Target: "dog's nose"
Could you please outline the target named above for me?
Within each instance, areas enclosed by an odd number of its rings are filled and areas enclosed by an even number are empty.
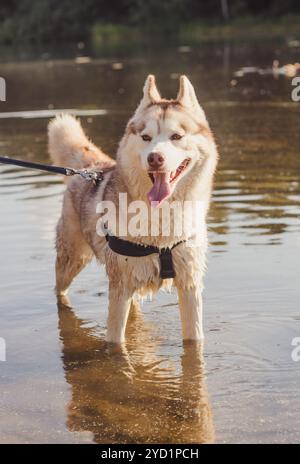
[[[158,169],[162,167],[165,161],[165,160],[164,156],[160,153],[153,152],[148,155],[148,163],[151,169],[157,170]]]

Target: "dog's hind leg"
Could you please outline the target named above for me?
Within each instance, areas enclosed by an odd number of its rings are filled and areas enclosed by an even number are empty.
[[[65,193],[63,213],[59,221],[57,228],[56,247],[57,251],[56,266],[56,293],[58,297],[66,295],[73,280],[79,273],[91,260],[93,256],[93,252],[83,236],[78,216],[74,208],[68,192]]]
[[[202,313],[202,286],[194,284],[192,287],[186,288],[178,285],[177,287],[182,327],[182,334],[184,340],[197,340],[202,341],[204,338],[203,330]]]

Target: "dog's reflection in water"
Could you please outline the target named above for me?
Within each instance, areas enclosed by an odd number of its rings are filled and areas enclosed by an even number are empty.
[[[70,431],[92,431],[95,443],[211,443],[214,439],[214,432],[212,414],[205,383],[203,358],[201,345],[194,343],[184,344],[180,367],[171,366],[167,359],[157,354],[158,341],[152,338],[152,330],[144,323],[142,315],[137,304],[132,307],[128,323],[126,348],[118,348],[109,345],[95,334],[93,330],[84,326],[85,321],[76,317],[67,299],[58,303],[59,327],[62,344],[62,357],[67,381],[71,386],[72,398],[68,407],[67,425]]]

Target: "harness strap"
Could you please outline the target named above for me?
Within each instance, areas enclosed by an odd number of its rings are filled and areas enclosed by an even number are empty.
[[[160,262],[160,277],[164,279],[174,278],[176,275],[174,268],[172,257],[172,250],[177,246],[187,240],[183,240],[175,244],[170,248],[169,247],[161,249],[157,247],[149,245],[144,245],[131,242],[112,235],[108,233],[106,235],[106,239],[111,250],[118,254],[123,256],[136,257],[144,257],[153,254],[159,254]]]

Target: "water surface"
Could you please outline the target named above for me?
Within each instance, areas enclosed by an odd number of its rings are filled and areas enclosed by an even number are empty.
[[[116,443],[299,442],[300,438],[299,402],[300,363],[291,361],[292,339],[300,335],[299,291],[300,225],[300,104],[291,102],[291,78],[258,72],[236,77],[235,72],[246,65],[267,69],[275,58],[284,63],[299,61],[299,50],[280,43],[208,44],[192,48],[132,51],[128,56],[93,57],[90,62],[76,62],[73,56],[38,56],[33,60],[7,60],[1,64],[0,74],[7,79],[7,103],[1,103],[0,153],[38,162],[48,161],[46,131],[49,116],[58,109],[70,108],[80,111],[82,124],[94,141],[113,154],[128,118],[140,97],[143,80],[149,72],[155,73],[164,95],[171,97],[177,93],[177,74],[187,73],[195,85],[216,136],[221,156],[213,194],[209,223],[211,245],[204,297],[206,343],[204,347],[182,344],[176,294],[160,294],[130,316],[126,348],[121,352],[113,352],[104,342],[107,308],[107,281],[104,270],[93,262],[74,283],[70,295],[71,302],[57,307],[54,292],[54,230],[60,211],[64,187],[59,177],[11,167],[0,167],[0,321],[0,334],[7,342],[7,362],[0,362],[0,441],[19,443]]]

